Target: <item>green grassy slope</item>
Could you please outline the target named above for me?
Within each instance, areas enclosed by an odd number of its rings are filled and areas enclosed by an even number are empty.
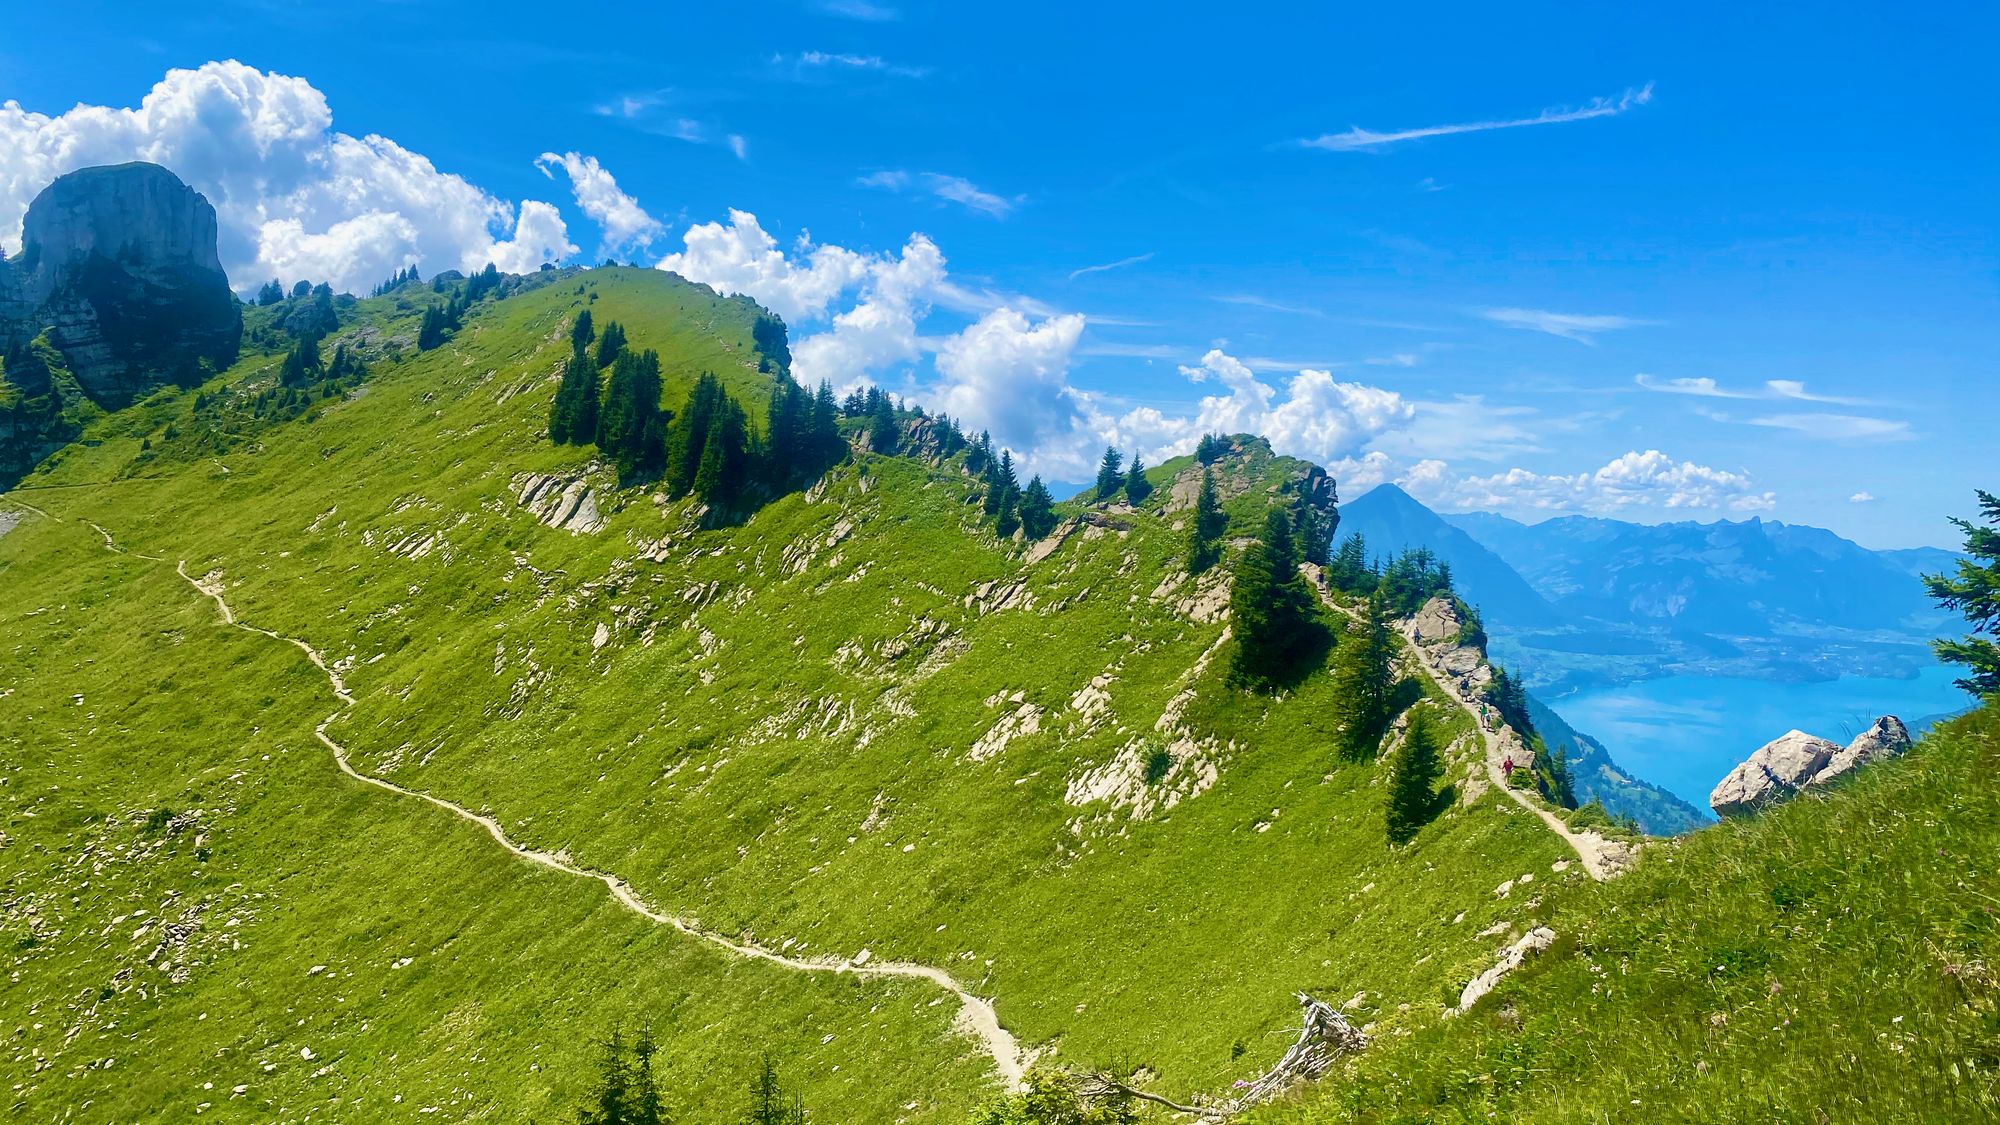
[[[2000,788],[2000,711],[1991,707],[1936,729],[1902,760],[1870,767],[1838,789],[1655,847],[1634,873],[1610,884],[1569,889],[1544,904],[1560,942],[1463,1018],[1425,1024],[1409,1037],[1385,1039],[1294,1102],[1256,1115],[1261,1122],[1685,1121],[1964,1122],[2000,1120]]]
[[[924,961],[989,997],[1024,1046],[1085,1064],[1149,1069],[1169,1094],[1220,1088],[1269,1064],[1294,1018],[1294,990],[1363,999],[1364,1019],[1404,1004],[1432,1012],[1490,953],[1477,931],[1528,909],[1490,888],[1530,871],[1547,881],[1564,845],[1495,793],[1447,814],[1406,850],[1384,848],[1377,772],[1333,761],[1326,744],[1340,711],[1324,675],[1275,701],[1223,685],[1222,626],[1179,570],[1183,538],[1169,488],[1184,463],[1152,470],[1161,489],[1142,511],[1101,510],[1044,557],[978,526],[974,484],[954,466],[866,455],[733,529],[698,530],[691,510],[591,473],[608,526],[593,536],[545,528],[513,501],[519,473],[584,471],[585,453],[549,446],[541,430],[575,310],[626,324],[634,346],[663,352],[670,408],[706,368],[757,409],[766,393],[748,337],[756,309],[650,270],[613,269],[560,277],[475,311],[445,348],[414,353],[417,300],[361,301],[343,331],[378,354],[370,382],[279,427],[208,442],[190,395],[164,395],[101,424],[18,495],[58,515],[98,520],[132,548],[220,574],[242,619],[310,642],[339,662],[360,703],[329,732],[355,750],[355,766],[497,817],[516,840],[625,877],[657,906],[790,953]],[[91,780],[94,812],[129,819],[177,800],[202,772],[261,755],[247,729],[284,733],[285,796],[230,816],[244,842],[229,881],[264,889],[309,862],[319,905],[284,931],[323,935],[313,954],[250,976],[219,961],[157,995],[179,1006],[257,979],[274,1004],[298,1006],[319,987],[310,965],[365,961],[379,931],[428,926],[426,950],[450,937],[511,973],[563,949],[571,969],[496,981],[440,976],[428,997],[390,1000],[376,1027],[400,1061],[356,1060],[356,1082],[402,1081],[469,1114],[561,1104],[581,1043],[629,1013],[697,1060],[677,1095],[706,1108],[752,1041],[796,1062],[810,1103],[842,1120],[951,1113],[985,1088],[975,1044],[948,1031],[952,1004],[913,985],[818,981],[739,966],[612,910],[588,884],[535,874],[441,814],[343,781],[307,735],[332,705],[295,649],[213,626],[213,611],[161,564],[107,555],[74,525],[31,520],[0,541],[0,616],[64,602],[88,573],[118,620],[79,616],[69,664],[7,664],[4,734],[38,761],[49,717],[86,682],[180,730],[134,772],[83,748],[8,787],[10,853],[67,840],[25,814],[68,770]],[[470,1082],[430,1042],[475,998],[500,1031],[477,1050],[514,1084]],[[1220,466],[1239,527],[1253,527],[1273,485],[1299,466],[1255,449]],[[53,1005],[66,989],[116,970],[104,949],[37,945]],[[119,640],[148,619],[172,623],[183,642],[156,682],[135,676]],[[246,1048],[200,1021],[175,1026],[188,1059]],[[208,687],[230,662],[275,685],[237,701]],[[268,380],[277,359],[259,355],[206,390]],[[173,875],[135,871],[130,894],[161,896]],[[109,908],[85,897],[76,924],[102,930]],[[41,893],[55,876],[23,873],[10,893]],[[1439,709],[1447,738],[1466,732],[1466,719]],[[449,893],[464,914],[424,902]]]

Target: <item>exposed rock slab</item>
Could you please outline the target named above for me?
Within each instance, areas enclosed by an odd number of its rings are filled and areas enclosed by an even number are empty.
[[[1556,934],[1549,927],[1544,926],[1535,928],[1504,949],[1495,964],[1470,981],[1462,991],[1457,1010],[1461,1012],[1466,1011],[1494,989],[1505,977],[1518,969],[1529,959],[1547,950],[1555,942]]]
[[[1905,724],[1893,716],[1883,716],[1844,747],[1796,729],[1762,746],[1734,769],[1711,791],[1710,806],[1720,816],[1741,816],[1790,798],[1809,786],[1824,785],[1866,763],[1903,753],[1911,743]]]

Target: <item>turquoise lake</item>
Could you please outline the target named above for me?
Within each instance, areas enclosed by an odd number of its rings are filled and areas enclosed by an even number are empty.
[[[1843,744],[1880,715],[1893,714],[1908,723],[1916,734],[1918,722],[1962,711],[1972,705],[1971,698],[1952,684],[1959,671],[1934,665],[1912,679],[1846,678],[1826,682],[1793,684],[1734,677],[1670,677],[1617,688],[1587,691],[1547,701],[1574,728],[1601,741],[1624,771],[1672,791],[1706,813],[1710,791],[1734,766],[1763,744],[1795,728]]]

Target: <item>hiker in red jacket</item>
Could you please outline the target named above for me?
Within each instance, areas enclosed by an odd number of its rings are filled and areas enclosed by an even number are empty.
[[[1503,762],[1503,775],[1509,778],[1516,767],[1512,757],[1508,755]]]

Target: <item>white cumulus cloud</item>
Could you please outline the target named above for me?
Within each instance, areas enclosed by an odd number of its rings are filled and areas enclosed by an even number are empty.
[[[429,274],[447,269],[474,270],[491,261],[505,270],[530,270],[576,252],[559,213],[549,204],[531,201],[517,208],[385,137],[336,132],[327,98],[306,80],[223,61],[170,71],[132,109],[82,104],[55,116],[30,111],[13,101],[0,103],[0,250],[18,252],[20,221],[33,197],[58,175],[83,167],[136,160],[159,162],[205,195],[218,211],[221,259],[237,289],[247,291],[269,279],[328,281],[338,289],[363,291],[412,262]]]
[[[1401,482],[1414,496],[1448,510],[1500,509],[1617,514],[1649,509],[1757,512],[1775,508],[1775,494],[1759,490],[1749,475],[1674,459],[1657,450],[1629,451],[1595,470],[1571,474],[1542,474],[1519,468],[1485,476],[1456,474],[1446,462],[1436,459],[1421,461],[1404,473]]]
[[[634,197],[621,189],[610,172],[594,157],[574,152],[563,153],[545,152],[536,160],[537,166],[553,179],[554,169],[561,169],[569,179],[576,204],[602,229],[605,250],[643,247],[664,232],[664,226],[642,208]]]

